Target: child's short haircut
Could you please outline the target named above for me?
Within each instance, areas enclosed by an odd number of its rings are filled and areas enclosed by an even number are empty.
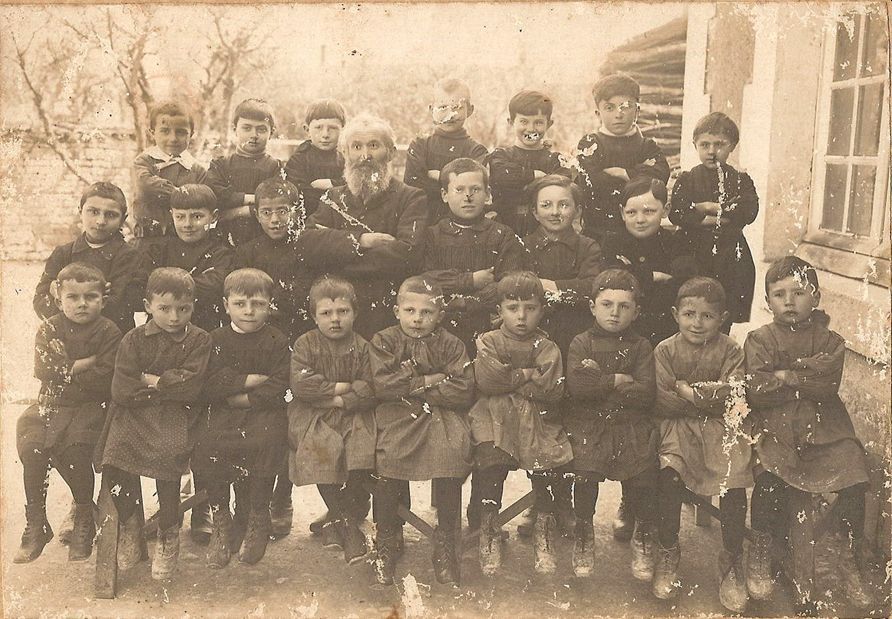
[[[574,201],[577,209],[581,208],[583,197],[582,192],[578,185],[565,176],[557,174],[550,174],[539,178],[530,183],[525,189],[529,198],[529,202],[535,206],[538,198],[538,193],[543,189],[550,186],[558,186],[569,190]]]
[[[457,175],[470,172],[478,172],[482,174],[483,182],[488,188],[489,182],[489,175],[486,167],[475,160],[470,158],[458,158],[446,164],[441,171],[439,178],[441,186],[443,190],[448,190],[451,174]]]
[[[720,282],[713,278],[702,276],[697,276],[689,279],[681,285],[676,296],[675,307],[680,308],[683,301],[689,298],[703,298],[709,305],[718,305],[721,312],[725,311],[727,302],[726,293]]]
[[[799,281],[807,284],[810,289],[812,294],[819,292],[819,286],[817,273],[814,267],[806,261],[796,256],[785,256],[772,264],[766,273],[765,280],[765,290],[767,295],[770,285],[789,277],[794,277]]]
[[[395,150],[395,138],[392,127],[384,120],[378,117],[368,113],[362,113],[350,119],[345,125],[340,134],[339,141],[339,148],[343,154],[346,151],[347,143],[353,133],[360,131],[375,132],[380,134],[385,145],[391,152]]]
[[[79,283],[94,282],[99,286],[101,291],[104,293],[107,280],[101,270],[94,266],[85,263],[75,262],[67,265],[60,270],[56,277],[55,282],[57,289],[64,281],[74,281]]]
[[[699,120],[696,125],[693,131],[693,138],[694,142],[701,135],[707,133],[715,135],[723,135],[733,144],[737,144],[739,140],[739,130],[737,125],[732,119],[722,112],[712,112]]]
[[[497,302],[501,303],[506,300],[526,300],[534,298],[545,304],[545,292],[541,282],[537,275],[530,271],[516,271],[505,274],[503,278],[498,282],[496,290],[497,294]]]
[[[553,112],[553,103],[549,97],[539,91],[523,90],[512,97],[508,104],[509,120],[513,121],[517,114],[529,116],[533,116],[540,113],[550,120]]]
[[[397,305],[399,305],[399,299],[406,293],[422,294],[429,297],[442,309],[445,303],[442,289],[438,283],[430,282],[421,276],[412,276],[403,281],[399,288],[397,296]]]
[[[145,298],[150,301],[154,295],[161,295],[169,293],[178,299],[186,298],[194,301],[195,284],[191,275],[183,269],[172,267],[161,267],[153,270],[149,276],[147,283]]]
[[[159,116],[163,115],[172,116],[183,116],[187,118],[189,122],[190,132],[194,132],[194,120],[191,113],[183,103],[175,101],[165,101],[151,108],[149,115],[149,126],[150,130],[154,130],[156,122]]]
[[[261,270],[253,268],[241,268],[229,273],[224,280],[223,287],[223,297],[228,299],[231,294],[241,294],[247,297],[260,296],[270,299],[273,297],[274,283],[271,277],[265,272]]]
[[[324,275],[313,282],[309,291],[309,307],[311,315],[315,315],[318,302],[324,299],[339,299],[348,300],[355,312],[357,307],[357,299],[354,287],[349,281],[343,278],[329,275]]]
[[[454,78],[444,78],[437,81],[434,87],[435,93],[440,92],[450,94],[459,95],[467,104],[471,104],[469,87],[464,81]]]
[[[271,105],[265,100],[254,98],[250,98],[242,101],[236,106],[232,116],[232,127],[237,125],[239,118],[243,118],[259,122],[267,122],[270,127],[270,132],[275,131],[275,125],[273,109]]]
[[[263,181],[258,185],[255,191],[255,204],[251,207],[256,210],[257,204],[262,200],[270,200],[283,198],[288,200],[289,203],[296,204],[300,202],[300,192],[294,184],[277,176]]]
[[[668,196],[666,185],[660,180],[647,177],[642,177],[633,180],[625,185],[620,194],[620,204],[623,206],[632,198],[650,193],[665,206],[667,204]]]
[[[636,277],[625,269],[607,269],[598,274],[593,281],[591,298],[594,302],[602,291],[609,290],[622,290],[631,292],[636,303],[638,303],[641,296],[641,289],[640,284]]]
[[[307,107],[305,115],[305,124],[309,125],[313,120],[331,119],[335,119],[339,120],[342,126],[346,123],[346,114],[342,105],[337,101],[333,99],[322,99],[313,102]]]
[[[97,197],[114,201],[120,206],[122,218],[126,217],[127,211],[127,207],[126,198],[122,190],[116,185],[110,182],[100,181],[92,184],[83,192],[80,201],[80,209],[82,209],[87,200],[92,197]]]
[[[617,73],[602,78],[596,82],[593,88],[592,93],[596,104],[602,101],[607,101],[616,96],[627,96],[636,101],[640,101],[640,87],[637,81],[626,75],[621,73]]]
[[[186,184],[174,190],[170,198],[170,210],[181,209],[202,209],[212,212],[217,209],[217,199],[212,189],[206,185],[196,184]]]

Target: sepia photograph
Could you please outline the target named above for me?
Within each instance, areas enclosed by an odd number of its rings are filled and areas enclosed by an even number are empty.
[[[784,617],[888,617],[892,612],[892,178],[890,174],[890,3],[881,1],[795,2],[494,1],[171,3],[0,2],[0,617],[281,617],[301,619]]]

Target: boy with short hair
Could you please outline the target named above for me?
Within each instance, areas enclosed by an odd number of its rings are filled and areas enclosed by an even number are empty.
[[[714,112],[700,119],[694,129],[693,139],[701,164],[680,175],[673,186],[669,214],[670,221],[682,228],[689,239],[703,272],[717,279],[725,289],[728,300],[729,320],[723,327],[723,333],[729,333],[732,323],[749,322],[755,287],[755,267],[753,257],[742,229],[755,221],[760,207],[753,180],[744,172],[739,171],[726,163],[739,141],[739,128],[729,117],[720,112]]]
[[[632,542],[632,574],[637,580],[650,581],[654,570],[654,523],[656,516],[654,497],[657,485],[659,433],[650,417],[655,394],[654,362],[652,348],[646,339],[635,333],[632,324],[637,315],[641,289],[634,275],[619,269],[606,269],[595,278],[590,307],[595,322],[590,329],[576,336],[571,344],[567,368],[567,384],[571,398],[563,419],[573,448],[574,490],[577,529],[572,565],[577,576],[589,576],[594,568],[593,521],[600,483],[606,479],[623,481],[627,500],[633,507],[635,518]]]
[[[339,135],[346,122],[346,114],[344,108],[338,101],[331,99],[321,99],[310,104],[306,111],[303,128],[310,138],[300,143],[285,165],[286,178],[299,189],[303,198],[303,205],[306,216],[313,214],[317,209],[321,198],[328,189],[345,184],[344,175],[345,158],[338,150]]]
[[[121,230],[127,214],[126,199],[121,189],[112,183],[96,182],[89,186],[81,196],[79,212],[83,233],[73,241],[57,247],[47,260],[33,299],[34,308],[40,319],[47,319],[60,311],[57,301],[51,293],[51,287],[63,267],[75,262],[89,264],[99,269],[108,283],[102,314],[114,321],[123,333],[134,327],[133,315],[140,297],[145,275],[139,276],[139,253],[124,241]]]
[[[158,268],[149,275],[144,302],[150,320],[126,334],[122,340],[116,357],[112,387],[112,401],[105,430],[105,442],[96,448],[102,464],[103,482],[112,492],[120,523],[117,560],[119,569],[128,570],[141,560],[140,546],[141,522],[136,512],[141,476],[155,478],[159,504],[158,541],[152,567],[152,578],[160,580],[170,578],[175,570],[179,551],[179,481],[187,470],[194,443],[194,426],[200,411],[199,401],[211,348],[211,339],[207,332],[190,323],[195,297],[195,284],[192,277],[181,268]]]
[[[496,303],[496,284],[508,271],[516,271],[522,267],[523,258],[521,242],[508,226],[485,217],[486,206],[490,196],[487,169],[472,158],[459,158],[445,165],[440,176],[441,198],[448,206],[450,214],[428,229],[424,243],[423,276],[427,281],[437,284],[446,296],[446,328],[463,341],[472,357],[477,337],[491,328],[490,314]]]
[[[136,239],[174,235],[174,231],[169,211],[170,198],[176,188],[186,185],[206,182],[207,172],[188,150],[194,131],[194,120],[185,106],[180,102],[168,101],[154,106],[149,113],[149,133],[153,145],[137,156],[133,163],[136,179],[136,194],[134,198],[131,228]]]
[[[553,101],[546,95],[537,91],[524,90],[513,96],[508,105],[509,116],[508,121],[514,144],[507,148],[496,148],[486,159],[491,177],[492,195],[492,208],[498,220],[510,227],[521,239],[535,229],[535,222],[530,220],[527,195],[524,188],[535,180],[550,174],[560,174],[570,178],[571,171],[562,165],[560,154],[550,150],[550,144],[544,139],[552,123]]]
[[[69,542],[69,561],[86,560],[91,554],[95,530],[92,510],[94,481],[92,454],[105,420],[105,409],[110,397],[114,359],[122,334],[111,320],[102,316],[106,283],[103,272],[91,265],[76,262],[63,266],[50,287],[60,312],[47,318],[38,329],[35,346],[35,377],[42,381],[38,403],[25,410],[16,422],[16,440],[19,459],[22,463],[26,500],[26,527],[14,563],[30,562],[37,558],[54,534],[46,518],[46,500],[49,469],[54,466],[71,489],[74,506],[74,525]]]
[[[488,154],[487,148],[470,137],[464,127],[464,123],[474,110],[467,84],[459,79],[445,78],[435,83],[433,99],[429,107],[434,126],[432,133],[415,138],[409,145],[405,168],[404,183],[424,190],[427,196],[428,212],[428,225],[432,225],[448,214],[442,202],[440,176],[442,168],[452,160],[465,157],[482,162]]]
[[[373,390],[379,401],[375,414],[377,429],[376,470],[379,480],[375,501],[377,516],[376,542],[378,557],[375,564],[376,578],[380,584],[393,584],[399,525],[397,511],[402,496],[409,492],[409,480],[431,480],[438,514],[438,525],[434,531],[432,559],[438,583],[458,584],[460,577],[460,561],[457,553],[460,531],[462,481],[471,468],[470,435],[466,413],[474,398],[472,369],[465,348],[461,341],[440,326],[444,313],[443,295],[438,286],[416,276],[403,281],[393,311],[400,323],[374,334],[370,348]]]
[[[174,267],[186,270],[194,280],[196,296],[192,323],[209,332],[220,326],[223,313],[222,302],[223,280],[234,267],[235,256],[232,249],[221,240],[210,233],[211,227],[217,217],[217,200],[212,190],[204,185],[189,184],[176,189],[171,193],[169,203],[176,235],[164,238],[144,248],[143,257],[146,272],[161,267]]]
[[[845,339],[828,328],[829,316],[818,308],[821,296],[815,267],[799,257],[788,256],[773,263],[765,275],[766,299],[774,321],[749,333],[744,346],[747,373],[751,376],[747,391],[759,439],[754,448],[760,464],[752,497],[751,527],[758,534],[748,557],[747,585],[753,597],[768,599],[773,585],[770,572],[772,537],[775,545],[782,541],[785,522],[789,528],[792,550],[792,580],[796,588],[796,612],[813,617],[816,612],[814,546],[817,513],[813,512],[813,494],[837,493],[842,509],[840,517],[843,526],[839,566],[840,574],[848,600],[860,608],[870,607],[873,599],[866,584],[869,554],[864,546],[865,493],[869,479],[864,447],[856,436],[849,413],[838,394],[846,352]]]
[[[212,188],[218,200],[220,212],[216,227],[218,235],[233,248],[254,239],[261,232],[250,207],[256,203],[255,190],[261,182],[277,175],[281,167],[281,162],[266,153],[267,142],[276,129],[272,107],[266,101],[259,99],[244,99],[234,109],[231,126],[236,139],[235,152],[227,156],[218,157],[211,161],[206,184]]]
[[[746,489],[753,486],[752,420],[748,417],[743,382],[745,375],[743,349],[720,330],[727,316],[725,291],[716,279],[694,276],[680,287],[672,311],[679,328],[678,333],[658,344],[654,352],[657,383],[655,415],[661,418],[658,545],[656,551],[657,562],[652,588],[654,595],[662,600],[676,597],[682,586],[678,578],[680,513],[685,489],[702,496],[719,496],[723,548],[719,554],[719,601],[731,612],[744,613],[748,599],[743,559],[743,545],[747,507]]]
[[[583,212],[583,234],[601,241],[605,234],[622,228],[618,197],[624,185],[640,177],[668,182],[670,170],[664,154],[652,139],[643,137],[637,125],[641,86],[633,79],[623,74],[613,74],[600,79],[594,86],[592,92],[601,126],[598,130],[583,137],[578,144],[579,182],[586,195],[586,203]]]
[[[207,418],[201,422],[201,436],[192,455],[192,469],[206,482],[213,520],[213,530],[207,553],[207,566],[222,569],[240,546],[239,561],[253,566],[264,556],[271,531],[270,504],[274,479],[287,455],[285,438],[287,430],[285,394],[288,386],[290,350],[286,335],[268,323],[274,285],[269,275],[257,269],[246,268],[233,271],[226,277],[223,288],[224,306],[231,322],[211,333],[212,350],[207,369],[204,396],[210,406]],[[239,519],[234,523],[230,511],[230,485],[244,483],[247,496],[237,498],[239,509],[245,501],[250,507],[246,522]]]

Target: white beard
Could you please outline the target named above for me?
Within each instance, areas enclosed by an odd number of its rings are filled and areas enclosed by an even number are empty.
[[[348,162],[345,167],[345,178],[349,191],[363,203],[367,202],[372,198],[387,189],[392,179],[392,167],[390,161],[383,165],[372,162],[371,166],[358,167],[355,163]]]

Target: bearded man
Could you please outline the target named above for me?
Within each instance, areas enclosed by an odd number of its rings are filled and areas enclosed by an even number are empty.
[[[318,209],[308,220],[303,253],[308,263],[319,273],[339,274],[353,283],[358,297],[357,315],[354,330],[367,339],[380,330],[394,323],[393,307],[396,291],[403,279],[418,271],[419,246],[428,215],[424,191],[407,185],[392,176],[392,160],[396,151],[392,129],[386,121],[368,114],[360,114],[349,121],[341,131],[339,148],[345,159],[345,186],[330,189],[322,198]]]

